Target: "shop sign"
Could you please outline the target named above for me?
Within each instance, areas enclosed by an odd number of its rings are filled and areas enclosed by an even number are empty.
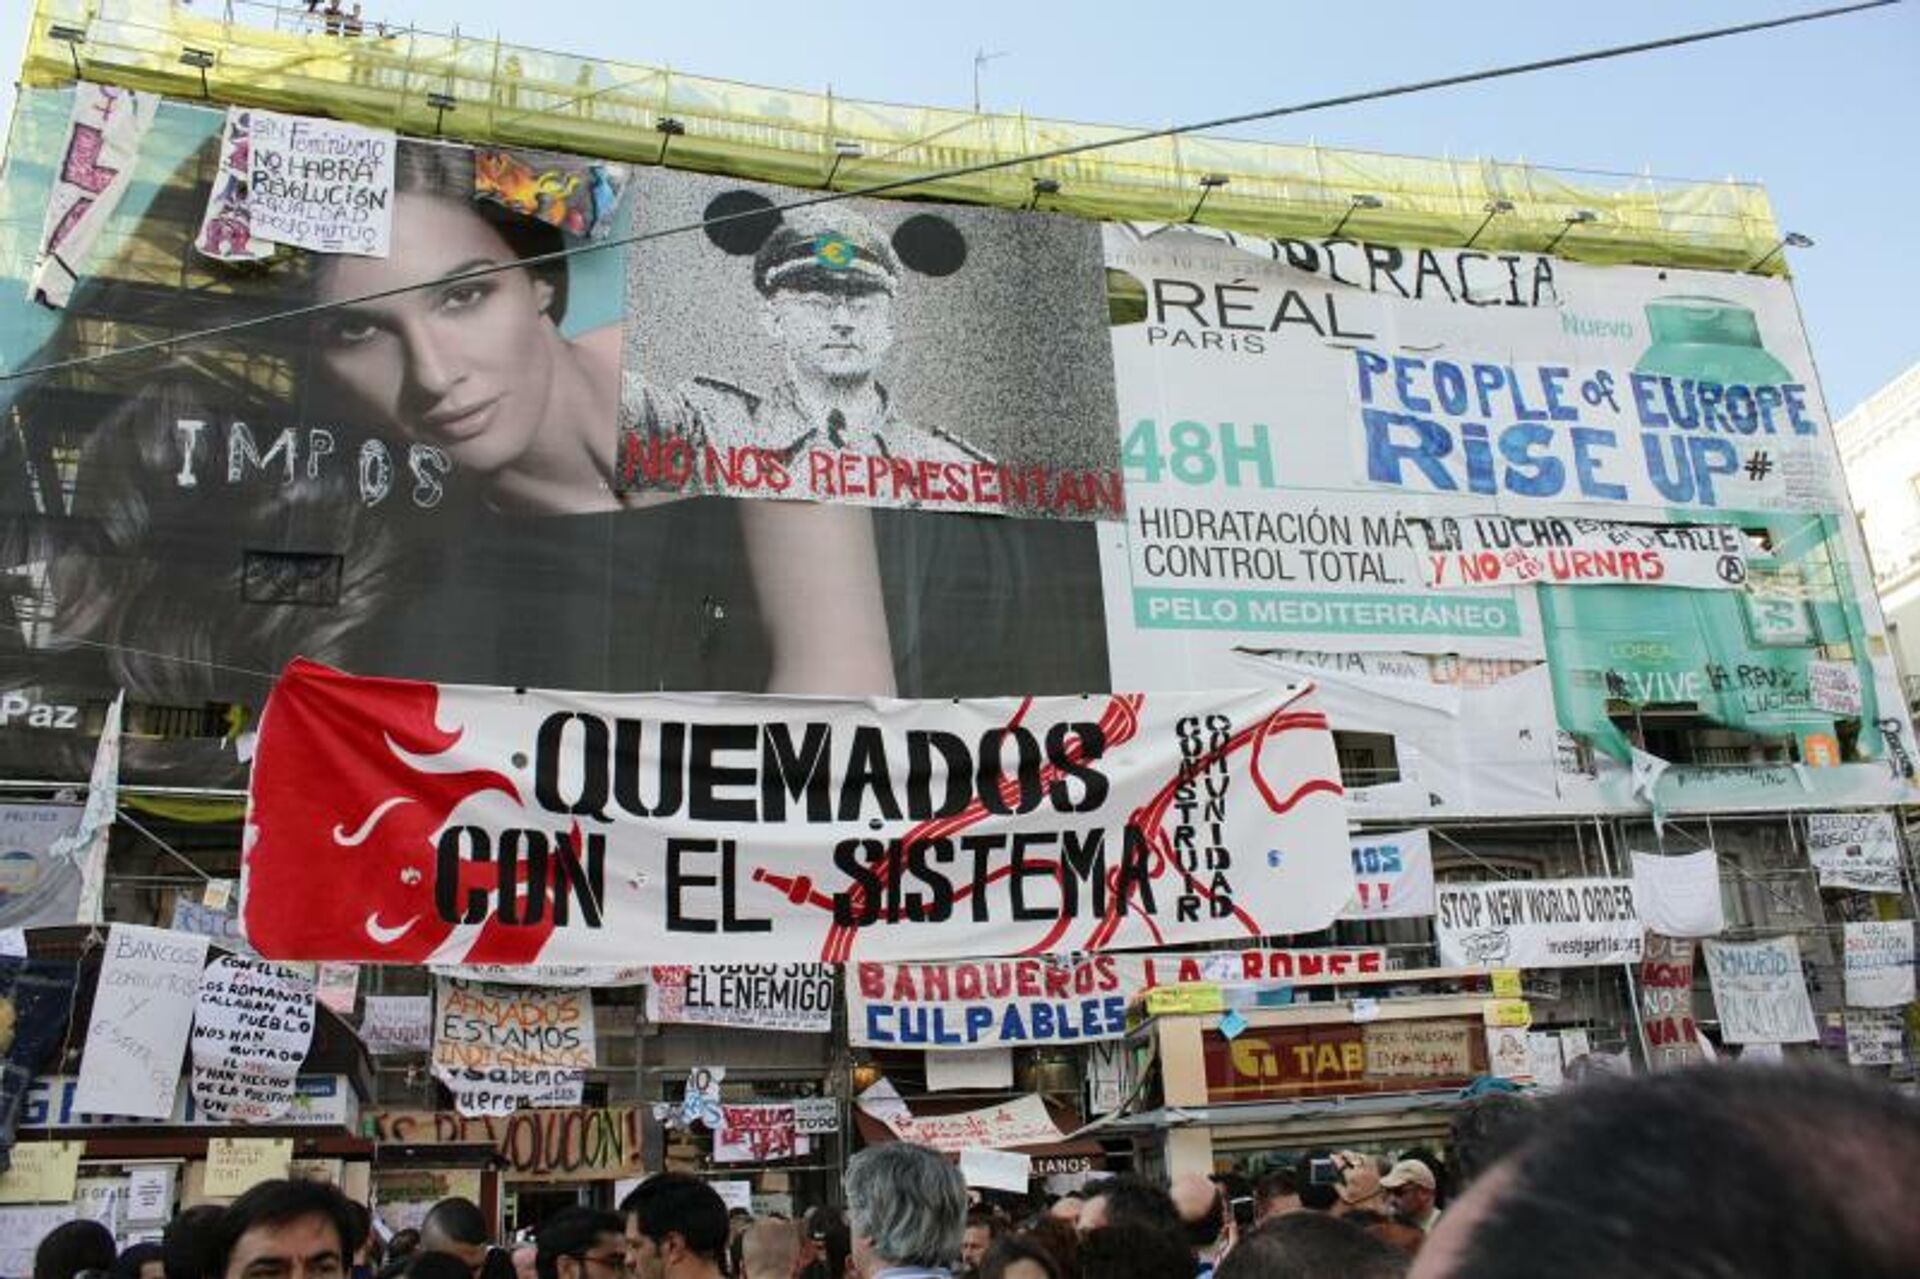
[[[533,1180],[589,1181],[634,1176],[643,1171],[641,1109],[633,1107],[521,1110],[509,1115],[467,1117],[448,1111],[390,1110],[370,1112],[368,1130],[382,1144],[425,1145],[477,1144],[494,1146],[505,1165],[508,1179]]]
[[[1213,1031],[1202,1041],[1209,1102],[1266,1100],[1455,1088],[1484,1071],[1485,1049],[1479,1018],[1249,1028],[1230,1041]]]

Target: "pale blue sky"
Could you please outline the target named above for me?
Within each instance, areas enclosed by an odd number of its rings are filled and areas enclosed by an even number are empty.
[[[1615,0],[1602,4],[1495,3],[1169,4],[978,0],[948,5],[825,0],[787,7],[730,0],[644,5],[628,0],[365,0],[367,17],[636,62],[663,63],[698,74],[889,101],[959,106],[969,103],[975,49],[1003,52],[982,77],[986,107],[1099,123],[1154,125],[1188,121],[1812,8],[1819,0],[1673,3]],[[1816,247],[1791,254],[1800,297],[1830,405],[1837,417],[1920,357],[1920,255],[1907,238],[1920,198],[1920,168],[1911,160],[1920,104],[1920,10],[1908,4],[1798,27],[1236,130],[1247,136],[1422,155],[1491,156],[1573,168],[1764,181],[1783,227],[1814,236]],[[23,23],[13,18],[0,33],[0,61],[17,67]]]

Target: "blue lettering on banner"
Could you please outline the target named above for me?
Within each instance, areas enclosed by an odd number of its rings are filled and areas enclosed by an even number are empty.
[[[865,1008],[866,1043],[910,1047],[956,1047],[998,1042],[1021,1043],[1075,1042],[1116,1037],[1125,1033],[1125,995],[1114,994],[1066,1001],[1022,1000],[1003,1005],[971,1004],[962,1007],[870,1001]]]
[[[1775,467],[1760,448],[1742,447],[1769,437],[1804,437],[1818,434],[1803,384],[1746,385],[1642,373],[1620,375],[1603,369],[1581,377],[1563,365],[1526,366],[1393,355],[1357,348],[1355,370],[1369,482],[1433,492],[1622,503],[1634,497],[1627,475],[1637,465],[1660,502],[1713,507],[1722,503],[1725,478],[1763,480]],[[1635,454],[1616,427],[1638,428],[1641,456]]]

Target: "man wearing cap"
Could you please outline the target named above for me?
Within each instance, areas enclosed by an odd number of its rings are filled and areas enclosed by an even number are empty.
[[[841,203],[787,211],[753,257],[752,279],[765,304],[760,320],[781,354],[785,375],[765,397],[718,378],[693,377],[666,396],[628,391],[629,414],[643,418],[637,425],[681,434],[720,452],[743,447],[765,449],[805,476],[809,453],[820,451],[920,462],[972,464],[992,461],[989,455],[944,430],[907,424],[875,372],[894,342],[893,307],[902,268],[890,243],[868,218]]]
[[[1395,1214],[1400,1220],[1429,1234],[1441,1215],[1436,1205],[1436,1180],[1430,1168],[1419,1160],[1403,1159],[1394,1164],[1385,1177],[1381,1178],[1380,1185],[1390,1196]]]
[[[1335,1185],[1337,1200],[1331,1210],[1333,1215],[1340,1216],[1359,1211],[1371,1211],[1387,1216],[1389,1206],[1376,1161],[1371,1156],[1355,1151],[1340,1151],[1332,1157],[1339,1177]]]

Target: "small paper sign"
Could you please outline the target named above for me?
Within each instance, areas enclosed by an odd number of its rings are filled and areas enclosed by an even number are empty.
[[[729,1211],[736,1208],[752,1212],[752,1182],[743,1180],[709,1181],[709,1186],[719,1195]]]
[[[21,1142],[12,1147],[12,1164],[5,1173],[0,1173],[0,1204],[71,1203],[75,1197],[78,1165],[85,1142]]]
[[[1351,1018],[1354,1023],[1363,1023],[1375,1021],[1379,1016],[1379,1007],[1377,999],[1370,997],[1356,997],[1351,1002]]]
[[[259,1182],[286,1177],[293,1158],[293,1139],[214,1138],[209,1138],[204,1193],[210,1198],[235,1198]]]
[[[837,1099],[830,1097],[796,1098],[792,1103],[793,1107],[796,1134],[802,1136],[826,1135],[838,1132],[840,1127],[840,1113]]]
[[[232,900],[233,881],[226,879],[214,879],[208,881],[203,894],[202,903],[207,908],[218,911],[227,910]]]
[[[1491,992],[1495,999],[1518,999],[1523,996],[1522,975],[1519,969],[1504,968],[1493,970],[1491,974]]]
[[[1218,1029],[1222,1036],[1230,1041],[1234,1039],[1246,1030],[1249,1023],[1237,1010],[1230,1010],[1221,1019],[1218,1024]]]
[[[1182,1014],[1205,1014],[1223,1011],[1225,1007],[1223,992],[1216,982],[1194,982],[1151,988],[1146,995],[1146,1010],[1149,1015]]]
[[[173,1191],[176,1166],[169,1164],[135,1166],[130,1169],[126,1216],[129,1224],[164,1223],[173,1217]]]
[[[1483,1016],[1486,1026],[1524,1028],[1531,1025],[1531,1006],[1525,999],[1496,999],[1483,1002]]]
[[[1027,1154],[969,1147],[960,1153],[960,1166],[967,1185],[976,1188],[1001,1190],[1019,1194],[1027,1193],[1031,1174],[1031,1159]]]

